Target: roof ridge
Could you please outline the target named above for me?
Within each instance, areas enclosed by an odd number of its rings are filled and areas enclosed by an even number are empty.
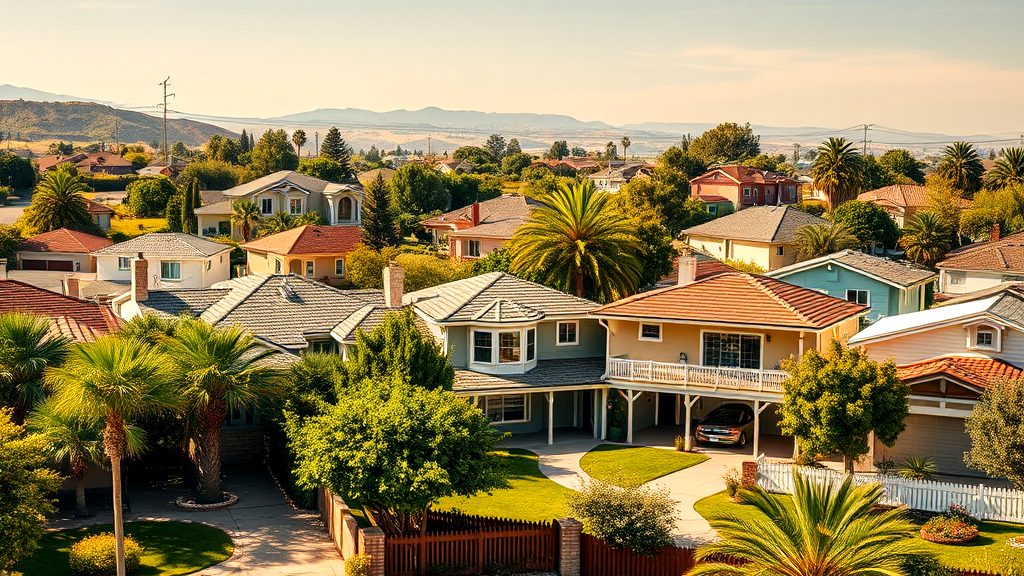
[[[205,319],[209,324],[214,325],[222,320],[244,302],[250,296],[257,290],[268,282],[273,276],[265,275],[250,288],[242,294],[221,314]],[[200,316],[201,317],[205,315],[212,310],[219,304],[223,303],[237,289],[233,287],[215,303],[209,306]],[[252,277],[252,275],[239,277],[235,280],[240,280]],[[244,290],[239,286],[240,291]]]
[[[494,274],[494,278],[489,282],[485,283],[481,288],[465,299],[450,313],[440,320],[445,321],[449,319],[465,307],[468,303],[473,301],[477,297],[485,290],[494,285],[500,278],[504,277],[507,273],[499,271],[488,273],[489,274]],[[469,278],[480,278],[487,275],[486,273],[485,275],[476,276]]]
[[[789,285],[799,289],[806,290],[798,286],[792,285],[769,277],[746,274],[748,282],[755,284],[760,290],[776,301],[803,321],[809,324],[814,324],[813,320],[805,314],[797,309],[768,286],[768,283],[780,283]]]

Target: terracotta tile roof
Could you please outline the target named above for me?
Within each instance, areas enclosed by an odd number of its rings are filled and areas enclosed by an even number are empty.
[[[480,219],[478,226],[472,226],[471,212],[472,204],[422,221],[424,227],[437,227],[452,230],[449,235],[457,235],[503,238],[511,238],[515,232],[529,217],[532,209],[540,203],[524,196],[508,194],[479,203]]]
[[[945,376],[977,387],[984,388],[990,387],[993,382],[1002,379],[1018,379],[1024,376],[1024,371],[1002,360],[984,357],[948,356],[943,356],[897,367],[897,374],[901,380],[908,381],[931,377]]]
[[[707,179],[714,179],[716,173],[726,175],[730,180],[740,183],[762,184],[767,183],[785,183],[798,184],[798,181],[782,174],[763,170],[747,166],[732,164],[734,165],[726,165],[715,168],[691,180],[690,182],[701,181]]]
[[[69,297],[13,280],[0,280],[0,314],[10,312],[23,312],[48,317],[51,322],[51,333],[65,335],[79,341],[91,341],[100,336],[114,332],[119,328],[120,322],[108,306]]]
[[[36,235],[22,241],[19,246],[18,251],[45,252],[76,253],[87,254],[114,244],[110,239],[64,228],[60,228],[52,231]]]
[[[725,202],[729,202],[729,199],[719,195],[697,195],[697,199],[701,200],[701,201],[710,203]]]
[[[1018,233],[995,241],[979,242],[950,252],[945,259],[937,264],[937,268],[960,270],[977,270],[1024,273],[1024,233]]]
[[[98,152],[94,153],[79,153],[68,156],[46,156],[35,159],[40,172],[48,170],[69,162],[87,171],[91,171],[91,167],[95,166],[128,168],[132,166],[130,162],[118,155],[110,152]]]
[[[90,200],[86,199],[85,203],[87,211],[91,214],[113,214],[114,210],[110,207],[104,204]]]
[[[635,295],[593,310],[592,314],[601,316],[708,323],[742,324],[819,330],[865,312],[867,307],[773,279],[739,272],[727,272],[686,285],[663,288]]]
[[[773,243],[793,244],[796,240],[796,231],[804,225],[828,224],[827,220],[799,210],[787,205],[782,206],[755,206],[738,211],[682,231],[685,235]]]
[[[346,254],[354,250],[361,241],[362,237],[362,229],[358,226],[320,226],[306,225],[255,240],[241,246],[243,249],[285,255],[312,254]]]
[[[857,196],[858,200],[903,207],[923,208],[929,205],[928,189],[919,185],[897,184],[865,192]]]
[[[734,268],[715,258],[702,252],[696,250],[690,249],[697,260],[696,280],[700,280],[724,273],[733,272],[737,272]],[[664,287],[676,285],[678,281],[679,271],[679,258],[672,258],[672,271],[658,280],[656,284],[657,287]]]

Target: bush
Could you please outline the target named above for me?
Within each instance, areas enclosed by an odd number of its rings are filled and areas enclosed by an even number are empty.
[[[115,540],[113,533],[104,533],[85,537],[70,548],[69,563],[72,574],[76,576],[108,576],[116,573]],[[135,572],[139,567],[143,549],[133,537],[125,536],[124,545],[126,561],[126,570],[129,574]]]
[[[973,541],[978,535],[979,531],[977,526],[969,522],[943,514],[930,519],[921,527],[920,534],[922,539],[939,544],[957,544]]]
[[[977,525],[979,521],[964,507],[955,503],[950,505],[949,509],[943,514],[947,517],[962,521],[970,524]]]
[[[674,444],[675,450],[680,452],[685,451],[685,438],[680,435],[676,435],[674,439]]]
[[[665,547],[674,544],[671,534],[676,522],[676,503],[669,496],[668,489],[656,489],[644,486],[630,487],[618,487],[593,480],[585,482],[579,491],[570,494],[567,500],[567,511],[582,522],[587,532],[601,539],[614,548],[628,548],[639,555],[654,556]]]
[[[140,176],[135,174],[117,175],[95,174],[82,174],[82,181],[96,192],[109,192],[122,191],[126,190],[128,185],[140,179]]]
[[[167,178],[161,177],[157,178],[146,178],[135,181],[128,185],[125,201],[133,215],[137,217],[160,217],[164,215],[168,202],[172,196],[178,193],[177,187]]]
[[[898,469],[898,473],[902,478],[921,480],[931,480],[937,472],[937,468],[934,460],[928,457],[917,456],[911,455],[906,458],[904,464]]]
[[[371,569],[371,557],[366,554],[357,554],[345,560],[344,567],[344,572],[346,576],[369,576],[372,574]]]
[[[732,501],[739,501],[739,492],[742,485],[742,475],[739,469],[735,467],[731,467],[724,473],[722,478],[726,488],[726,491]]]
[[[922,555],[905,557],[902,566],[905,576],[955,576],[952,570],[942,565],[935,557]]]

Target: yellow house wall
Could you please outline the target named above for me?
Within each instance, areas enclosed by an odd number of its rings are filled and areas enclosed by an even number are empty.
[[[313,278],[320,279],[325,277],[336,278],[344,278],[335,274],[335,259],[345,260],[345,255],[313,256],[284,256],[276,254],[247,251],[248,270],[250,274],[271,274],[276,273],[275,262],[279,260],[282,264],[281,272],[286,274],[292,272],[303,275],[305,274],[305,262],[310,260],[314,261],[314,271]],[[347,261],[346,263],[346,277],[347,275]]]
[[[477,259],[468,255],[468,240],[478,240],[480,243],[480,258],[501,247],[509,240],[503,238],[481,237],[448,237],[451,244],[449,253],[451,258],[459,260],[470,259]]]

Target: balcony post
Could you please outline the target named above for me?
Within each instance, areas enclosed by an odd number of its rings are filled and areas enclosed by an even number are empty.
[[[660,397],[660,393],[654,392],[654,425],[657,426],[659,425],[659,419]]]
[[[692,423],[691,410],[693,403],[689,394],[684,395],[685,411],[685,450],[690,452],[693,448],[692,429],[691,431]]]
[[[681,402],[682,396],[678,394],[673,394],[675,402],[674,407],[674,423],[676,426],[680,425],[681,413]]]

